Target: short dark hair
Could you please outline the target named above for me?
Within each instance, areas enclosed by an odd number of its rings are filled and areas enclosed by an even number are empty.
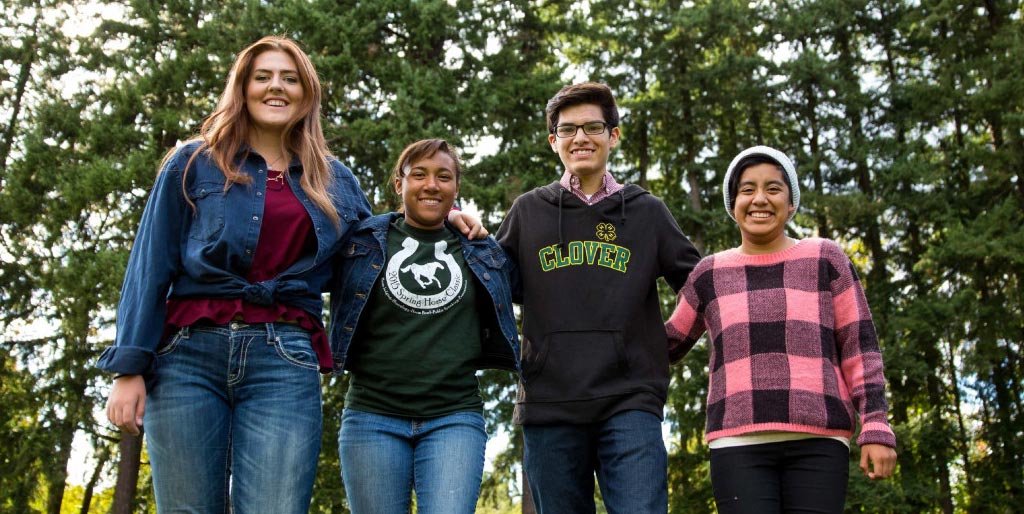
[[[392,171],[391,182],[402,179],[411,168],[414,162],[422,159],[429,158],[440,152],[445,154],[452,158],[455,166],[456,184],[460,182],[462,170],[461,161],[455,148],[443,139],[425,139],[413,143],[409,145],[403,150]]]
[[[789,179],[788,174],[781,163],[768,155],[756,153],[744,157],[736,164],[730,177],[728,187],[730,203],[729,208],[730,212],[734,209],[736,198],[738,191],[738,185],[745,169],[762,164],[770,164],[775,166],[781,172],[783,179],[790,191],[790,203],[792,203],[792,185]]]
[[[619,127],[620,119],[619,114],[615,100],[610,88],[604,84],[593,82],[585,82],[565,86],[558,91],[548,102],[545,109],[547,125],[549,134],[554,134],[559,121],[559,114],[562,109],[582,104],[595,104],[600,106],[604,120],[610,127]]]

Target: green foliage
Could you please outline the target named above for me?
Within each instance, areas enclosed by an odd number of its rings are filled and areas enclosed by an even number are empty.
[[[80,514],[82,511],[82,505],[84,500],[85,494],[84,488],[78,485],[69,487],[65,490],[65,494],[61,510],[61,514]],[[94,512],[99,514],[110,512],[113,499],[113,489],[107,489],[97,496],[93,496],[88,508],[88,512]]]
[[[265,33],[294,36],[312,56],[324,86],[323,119],[331,150],[352,168],[378,211],[396,206],[387,177],[400,149],[417,138],[444,137],[463,149],[467,167],[461,193],[481,210],[492,231],[517,195],[557,178],[561,169],[546,140],[543,104],[565,81],[604,80],[615,89],[623,113],[622,144],[613,154],[612,170],[622,180],[638,182],[665,200],[682,228],[706,254],[732,247],[740,240],[732,221],[722,213],[720,184],[727,164],[739,149],[754,144],[771,144],[796,157],[804,202],[792,226],[795,235],[832,237],[845,245],[865,284],[884,351],[900,464],[894,480],[871,483],[857,469],[858,450],[851,451],[849,512],[1005,512],[1024,495],[1024,361],[1024,230],[1024,45],[1021,4],[1011,1],[802,0],[785,2],[608,0],[577,2],[398,0],[371,2],[313,0],[109,2],[107,19],[89,19],[86,3],[18,0],[2,4],[0,54],[0,385],[5,407],[0,412],[0,512],[78,511],[86,487],[65,486],[71,441],[77,433],[91,443],[93,459],[111,451],[119,435],[96,419],[108,383],[91,364],[109,340],[112,314],[135,228],[162,154],[194,133],[215,103],[234,53]],[[707,350],[701,343],[673,370],[668,402],[671,512],[713,511],[703,427]],[[507,433],[510,445],[495,457],[482,487],[480,512],[519,511],[522,433],[510,424],[516,381],[506,372],[487,372],[481,378],[489,434]],[[337,431],[347,380],[325,377],[323,449],[312,510],[318,512],[348,512],[337,455]],[[153,511],[148,469],[143,458],[136,509]],[[110,490],[93,492],[93,511],[106,511]],[[664,315],[674,306],[675,296],[662,284]],[[104,485],[114,480],[110,465],[100,468]],[[96,30],[73,33],[69,28],[94,22]]]

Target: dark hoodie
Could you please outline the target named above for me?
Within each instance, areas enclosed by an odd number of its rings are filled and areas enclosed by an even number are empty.
[[[523,329],[522,375],[514,417],[516,424],[583,423],[604,420],[621,411],[639,409],[662,416],[669,380],[667,343],[656,285],[657,277],[664,277],[673,290],[678,291],[701,256],[681,231],[663,202],[638,186],[631,185],[590,207],[556,182],[522,195],[514,203],[498,231],[497,240],[518,264],[520,281],[513,285],[513,299],[524,306]]]

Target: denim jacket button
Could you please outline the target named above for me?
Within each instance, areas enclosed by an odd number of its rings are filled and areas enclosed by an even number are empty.
[[[379,270],[381,266],[377,264],[371,264],[371,267],[376,270]]]
[[[347,326],[343,328],[346,331],[351,332],[353,331],[353,327]]]
[[[366,297],[366,295],[362,293],[356,293],[356,297],[361,299]]]
[[[483,276],[483,279],[488,281],[491,280],[490,274],[485,272]]]
[[[252,218],[253,221],[258,221],[259,217],[254,215]]]

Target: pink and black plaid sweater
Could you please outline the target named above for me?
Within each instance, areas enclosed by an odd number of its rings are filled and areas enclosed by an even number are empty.
[[[895,437],[888,423],[882,359],[866,298],[850,260],[835,242],[811,237],[786,250],[768,255],[744,255],[734,248],[703,259],[693,271],[679,294],[677,307],[666,325],[671,360],[682,359],[706,330],[710,339],[710,380],[707,405],[706,440],[765,431],[780,431],[851,437],[855,428],[855,409],[861,416],[862,429],[857,444],[880,444],[895,448]]]

